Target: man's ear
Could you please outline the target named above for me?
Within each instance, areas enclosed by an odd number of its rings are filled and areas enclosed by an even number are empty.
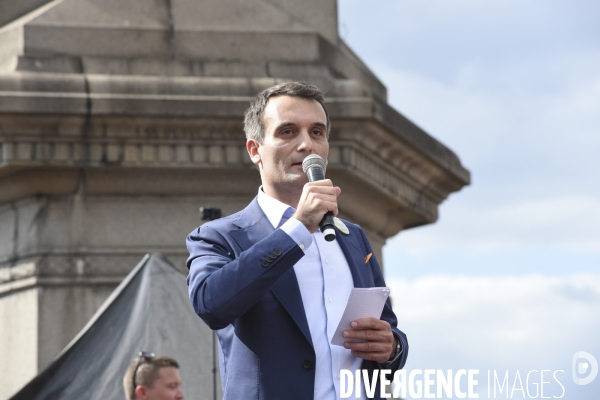
[[[135,390],[136,398],[138,400],[145,400],[146,398],[146,388],[142,385],[138,385]]]
[[[261,162],[261,158],[259,153],[259,149],[260,145],[256,140],[252,139],[248,139],[246,145],[247,150],[250,157],[253,163],[257,165]]]

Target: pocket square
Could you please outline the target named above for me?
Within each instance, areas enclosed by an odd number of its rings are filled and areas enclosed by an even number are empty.
[[[370,259],[372,255],[372,253],[369,253],[364,259],[365,264],[368,263],[368,262]]]

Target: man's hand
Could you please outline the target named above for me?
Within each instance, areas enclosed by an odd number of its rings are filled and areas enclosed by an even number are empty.
[[[310,182],[305,184],[295,213],[292,217],[303,223],[310,233],[314,233],[318,230],[320,222],[325,214],[330,210],[335,217],[338,213],[337,198],[341,192],[340,187],[334,187],[331,180],[326,179],[320,181]]]
[[[344,347],[351,350],[352,354],[362,359],[375,361],[383,363],[389,360],[396,345],[394,336],[389,323],[385,321],[373,318],[363,318],[352,322],[351,325],[352,329],[343,333],[344,338],[360,339],[367,340],[367,342],[345,342]]]

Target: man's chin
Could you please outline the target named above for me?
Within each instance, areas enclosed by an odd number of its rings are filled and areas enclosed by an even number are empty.
[[[291,171],[293,172],[288,172],[286,175],[286,181],[292,183],[300,183],[303,185],[308,182],[308,178],[306,174],[303,171],[299,173],[295,172]]]
[[[308,177],[303,173],[297,174],[299,173],[287,173],[282,178],[279,183],[279,187],[286,187],[290,190],[294,188],[298,188],[301,190],[306,183],[308,183]]]

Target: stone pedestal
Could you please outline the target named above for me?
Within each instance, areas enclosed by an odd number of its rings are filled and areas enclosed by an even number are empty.
[[[0,398],[10,395],[38,372],[67,344],[111,290],[148,251],[160,251],[182,269],[187,255],[184,237],[199,224],[198,207],[220,207],[226,215],[242,208],[255,196],[261,178],[246,153],[242,122],[243,111],[256,93],[276,83],[291,80],[312,81],[325,91],[332,122],[328,176],[344,190],[339,200],[341,216],[364,226],[379,259],[386,239],[405,229],[436,221],[438,206],[448,195],[469,183],[470,177],[454,153],[387,105],[385,87],[338,37],[335,0],[299,2],[284,0],[150,0],[68,0],[51,2],[23,2],[10,21],[0,20],[0,311],[2,352]],[[9,2],[0,0],[0,10]]]

